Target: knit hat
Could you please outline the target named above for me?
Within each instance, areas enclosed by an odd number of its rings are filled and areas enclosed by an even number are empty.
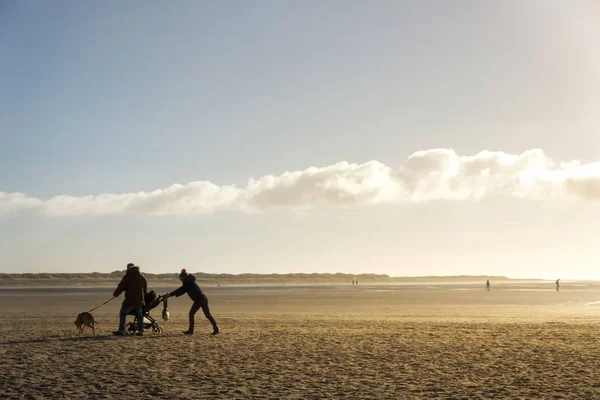
[[[128,263],[127,265],[127,269],[131,268],[135,266],[133,263]]]
[[[179,277],[179,278],[183,278],[188,276],[188,274],[186,270],[187,269],[182,269],[180,274]]]

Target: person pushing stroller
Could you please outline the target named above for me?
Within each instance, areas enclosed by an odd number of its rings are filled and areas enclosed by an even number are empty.
[[[132,313],[135,314],[138,325],[137,336],[143,336],[144,327],[143,318],[143,312],[144,300],[147,293],[147,282],[145,278],[140,272],[140,267],[129,262],[126,273],[118,285],[113,294],[114,297],[118,297],[121,293],[125,292],[125,298],[122,304],[119,315],[119,327],[117,331],[113,332],[114,335],[121,336],[125,335],[125,322],[126,316]]]
[[[206,296],[200,288],[195,277],[191,274],[187,273],[186,269],[182,269],[179,278],[182,283],[182,286],[175,290],[165,295],[167,298],[174,296],[178,297],[186,293],[187,293],[190,298],[193,302],[192,306],[189,312],[189,329],[182,333],[190,335],[194,333],[194,316],[201,307],[205,316],[210,322],[213,328],[212,336],[219,334],[219,329],[216,322],[212,316],[208,304],[208,300]]]

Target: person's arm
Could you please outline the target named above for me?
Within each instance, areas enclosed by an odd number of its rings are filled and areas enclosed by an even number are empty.
[[[124,276],[113,293],[113,297],[118,297],[125,289],[125,278]]]
[[[185,285],[183,285],[174,291],[170,293],[169,292],[169,297],[175,296],[178,297],[186,293],[186,290]]]

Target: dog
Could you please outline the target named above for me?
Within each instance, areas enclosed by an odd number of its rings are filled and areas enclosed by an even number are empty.
[[[92,314],[88,312],[83,312],[78,315],[75,321],[75,324],[79,332],[79,335],[81,335],[85,326],[92,328],[94,336],[95,334],[95,324],[96,322]]]

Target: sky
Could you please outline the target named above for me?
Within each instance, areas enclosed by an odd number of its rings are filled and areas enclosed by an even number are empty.
[[[594,1],[324,1],[117,2],[71,1],[39,2],[0,2],[0,272],[111,272],[133,262],[149,272],[178,272],[180,268],[213,273],[275,273],[308,272],[384,273],[393,276],[452,275],[501,275],[519,278],[600,279],[600,256],[597,252],[600,183],[600,5]]]

